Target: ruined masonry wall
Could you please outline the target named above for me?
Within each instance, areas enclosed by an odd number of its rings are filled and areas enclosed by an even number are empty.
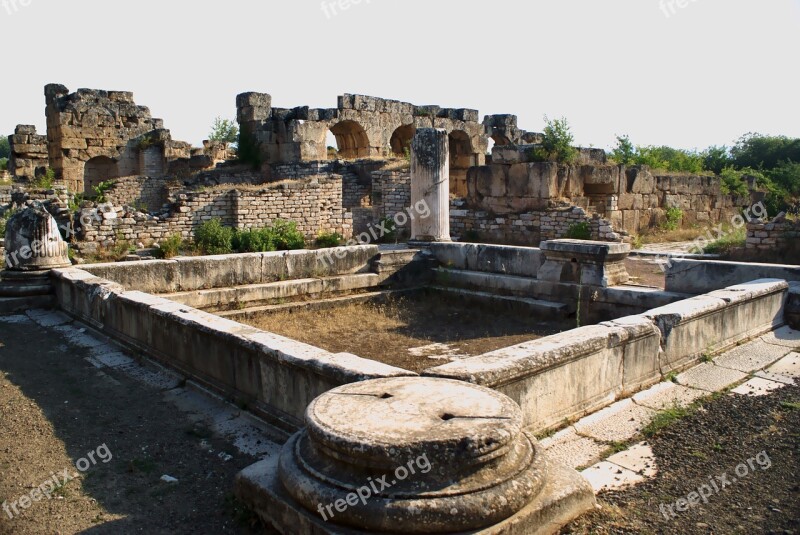
[[[14,134],[8,137],[11,151],[8,166],[8,172],[13,176],[27,180],[33,180],[38,176],[44,174],[49,166],[48,154],[47,137],[42,135],[38,135],[35,126],[27,125],[17,125]]]
[[[800,239],[800,221],[790,221],[785,219],[785,217],[779,217],[769,222],[759,221],[752,222],[747,224],[747,231],[746,248],[749,250],[756,250],[773,251],[786,248],[790,245],[796,245]]]
[[[178,233],[184,238],[191,238],[195,229],[201,224],[214,218],[221,218],[223,224],[240,228],[260,228],[268,226],[275,218],[298,222],[298,229],[311,241],[321,232],[338,232],[347,237],[352,236],[352,215],[342,209],[341,179],[329,179],[315,179],[293,184],[286,184],[257,191],[242,191],[234,189],[223,191],[186,192],[175,195],[170,212],[159,216],[151,216],[128,208],[114,207],[113,212],[103,213],[101,222],[93,222],[80,230],[78,240],[107,246],[112,245],[120,238],[136,243],[142,242],[146,245]],[[81,215],[87,219],[91,219],[91,211],[84,210]]]

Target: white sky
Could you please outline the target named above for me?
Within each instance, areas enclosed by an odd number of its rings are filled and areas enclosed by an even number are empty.
[[[128,90],[172,131],[173,138],[199,144],[217,115],[235,118],[235,95],[245,91],[268,92],[276,107],[335,107],[337,95],[347,92],[392,98],[415,103],[480,109],[480,114],[515,113],[522,129],[541,131],[544,116],[567,116],[579,145],[613,146],[615,134],[628,134],[636,145],[665,144],[689,149],[731,143],[748,131],[800,137],[799,73],[800,31],[800,0],[662,0],[675,6],[668,18],[655,0],[366,0],[326,17],[320,0],[139,0],[132,2],[101,0],[0,0],[0,31],[5,59],[0,76],[0,134],[11,133],[16,123],[36,124],[41,133],[45,129],[43,86],[48,82],[62,83],[73,91],[81,87]]]

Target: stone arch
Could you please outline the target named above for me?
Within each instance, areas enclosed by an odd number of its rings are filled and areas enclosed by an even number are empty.
[[[452,194],[460,196],[467,196],[467,170],[472,166],[476,164],[474,160],[474,153],[470,137],[467,133],[461,130],[453,130],[449,135],[450,169],[450,190]]]
[[[102,182],[111,179],[118,178],[119,175],[117,161],[111,158],[104,156],[98,156],[87,161],[84,166],[84,193],[93,193],[93,188]]]
[[[335,136],[338,148],[339,157],[346,159],[365,158],[370,157],[370,142],[366,131],[362,125],[355,121],[351,120],[347,120],[334,124],[329,128],[332,134]]]
[[[407,150],[410,151],[411,142],[417,129],[412,123],[407,125],[403,125],[397,128],[393,133],[390,140],[390,145],[392,153],[396,156],[404,156]]]

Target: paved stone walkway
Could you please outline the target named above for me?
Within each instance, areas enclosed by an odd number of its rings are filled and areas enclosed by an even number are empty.
[[[640,432],[662,411],[679,407],[687,407],[699,399],[729,389],[729,395],[762,396],[800,379],[800,332],[785,327],[735,348],[718,356],[711,362],[704,363],[676,376],[673,381],[663,382],[584,418],[540,442],[553,457],[582,472],[597,492],[634,485],[656,476],[657,468],[652,451]],[[613,451],[632,443],[626,450],[612,455]]]

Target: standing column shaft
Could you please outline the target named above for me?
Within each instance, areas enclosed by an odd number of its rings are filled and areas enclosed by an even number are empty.
[[[412,223],[412,241],[431,242],[451,242],[450,232],[449,203],[450,181],[449,150],[449,140],[447,132],[442,129],[422,128],[417,130],[411,144],[411,188],[412,206],[416,213]]]

